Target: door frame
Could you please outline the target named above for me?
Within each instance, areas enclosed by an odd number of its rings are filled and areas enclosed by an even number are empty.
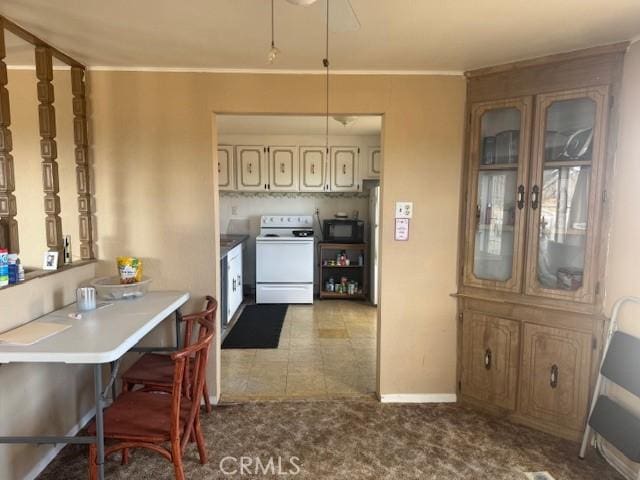
[[[216,295],[219,299],[221,292],[220,257],[220,199],[218,183],[217,160],[218,134],[217,121],[218,115],[269,116],[279,115],[286,116],[301,116],[326,117],[326,112],[303,113],[293,112],[258,112],[242,110],[235,111],[211,111],[211,167],[213,171],[214,215],[214,282]],[[382,279],[384,278],[382,266],[383,242],[378,241],[378,292],[379,298],[377,308],[376,343],[376,388],[375,392],[377,399],[381,401],[380,387],[381,357],[380,353],[381,349],[382,326],[381,305]],[[208,374],[208,381],[212,403],[217,405],[220,401],[221,389],[221,337],[217,334],[214,344],[214,355],[210,356]],[[380,188],[379,204],[384,205],[385,190],[383,181],[385,169],[385,112],[330,112],[329,115],[368,116],[381,116],[380,145],[381,159],[379,180]],[[380,215],[379,234],[381,240],[386,233],[383,215]],[[219,310],[216,317],[216,326],[220,323]],[[210,378],[213,371],[214,377]]]

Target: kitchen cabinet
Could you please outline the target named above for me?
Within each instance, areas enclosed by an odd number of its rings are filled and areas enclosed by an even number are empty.
[[[503,408],[514,410],[516,406],[517,374],[519,359],[519,346],[520,324],[515,321],[469,311],[464,313],[463,332],[463,350],[461,384],[461,389],[465,394]]]
[[[591,356],[592,339],[589,334],[525,323],[524,327],[520,407],[523,414],[538,419],[555,427],[560,426],[579,433],[583,430],[589,398],[589,376]]]
[[[329,164],[326,153],[326,147],[301,146],[299,150],[300,174],[300,180],[299,185],[300,191],[307,192],[317,192],[328,191],[329,185]]]
[[[360,175],[359,148],[346,146],[336,146],[330,148],[330,191],[337,192],[356,192],[362,190]]]
[[[238,245],[228,252],[227,257],[227,319],[231,319],[242,303],[243,299],[243,264],[242,245]]]
[[[294,146],[268,146],[267,150],[269,158],[269,190],[279,192],[294,192],[299,190],[299,171],[298,148]]]
[[[242,191],[263,191],[268,190],[269,180],[269,172],[266,157],[266,147],[262,146],[235,146],[237,190]]]
[[[233,157],[233,146],[225,145],[219,145],[217,148],[217,158],[218,182],[219,190],[235,190],[235,175]]]
[[[371,167],[361,163],[360,148],[356,146],[340,146],[330,147],[328,156],[326,146],[285,146],[241,145],[232,146],[220,145],[218,149],[218,173],[220,190],[255,192],[261,191],[280,192],[362,192],[362,178],[379,178],[381,155],[379,147],[372,147],[368,153]]]
[[[379,179],[381,173],[382,157],[381,148],[378,146],[371,146],[366,148],[366,156],[362,165],[363,169],[363,179]]]
[[[605,321],[602,298],[608,230],[606,219],[606,178],[614,157],[616,101],[624,55],[624,47],[607,50],[597,50],[467,72],[467,123],[463,188],[464,206],[460,221],[464,231],[459,244],[460,263],[458,296],[459,328],[459,392],[461,400],[549,433],[575,440],[580,439],[587,413],[589,390],[593,385],[602,348]],[[482,368],[482,350],[491,350],[492,366],[495,347],[488,345],[504,338],[509,329],[504,322],[516,322],[520,335],[519,357],[511,368],[496,365],[495,373]],[[503,376],[506,371],[512,372],[516,390]]]

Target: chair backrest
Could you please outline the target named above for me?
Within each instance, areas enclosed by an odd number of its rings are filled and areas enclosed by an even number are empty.
[[[194,323],[199,319],[203,318],[211,321],[213,327],[215,324],[215,320],[218,303],[216,299],[209,295],[205,296],[206,302],[205,310],[195,313],[185,315],[181,318],[185,324],[185,328],[182,346],[185,347],[191,345],[193,339]],[[202,338],[202,332],[198,332],[197,338]]]
[[[204,384],[209,351],[214,336],[213,323],[203,318],[197,320],[201,325],[200,331],[207,333],[191,345],[173,353],[171,357],[175,364],[172,391],[171,430],[171,437],[177,438],[180,431],[180,419],[182,402],[186,397],[183,393],[183,388],[190,388],[191,407],[187,421],[189,427],[200,407],[200,399]],[[184,382],[185,376],[189,375],[188,366],[190,362],[194,362],[193,378],[186,387]]]

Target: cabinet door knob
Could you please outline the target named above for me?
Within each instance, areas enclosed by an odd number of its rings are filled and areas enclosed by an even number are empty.
[[[520,185],[518,188],[517,195],[517,203],[518,209],[522,210],[524,208],[525,198],[525,190],[524,185]]]
[[[539,187],[538,185],[534,185],[532,189],[531,198],[531,208],[535,210],[536,209],[538,208],[539,202]]]
[[[558,365],[554,364],[551,366],[550,373],[550,387],[555,389],[557,387],[559,378],[559,370]]]
[[[489,370],[491,369],[492,357],[492,353],[490,348],[486,349],[484,357],[484,363],[485,369]]]

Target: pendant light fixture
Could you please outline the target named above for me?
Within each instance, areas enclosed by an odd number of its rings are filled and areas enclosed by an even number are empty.
[[[271,0],[271,47],[268,53],[267,58],[268,63],[271,64],[275,61],[277,57],[281,52],[275,45],[274,26],[274,0]]]

